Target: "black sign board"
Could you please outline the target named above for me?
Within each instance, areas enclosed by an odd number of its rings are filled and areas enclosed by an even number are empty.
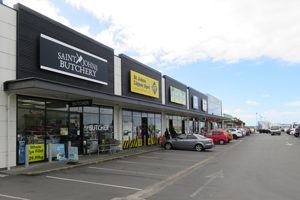
[[[69,106],[72,107],[88,106],[92,106],[92,99],[87,99],[89,100],[78,100],[69,102]]]
[[[40,65],[41,69],[42,69],[62,74],[93,82],[101,84],[107,85],[108,69],[107,60],[73,46],[60,41],[45,35],[41,33],[40,38]]]

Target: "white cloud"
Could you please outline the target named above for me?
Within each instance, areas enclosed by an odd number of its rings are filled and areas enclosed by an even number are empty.
[[[300,1],[296,0],[247,0],[243,1],[237,0],[230,0],[226,1],[218,0],[207,1],[203,0],[190,0],[186,1],[174,0],[157,0],[145,1],[133,0],[129,1],[117,0],[86,0],[82,1],[76,0],[64,0],[78,9],[82,8],[94,15],[99,21],[111,24],[108,28],[95,35],[90,34],[90,26],[87,21],[85,26],[72,28],[95,39],[115,49],[115,53],[135,53],[137,59],[146,63],[159,62],[165,66],[177,64],[183,64],[200,60],[211,59],[215,61],[237,62],[241,59],[251,59],[266,56],[272,58],[278,58],[291,63],[300,63],[300,45],[296,45],[300,39],[300,23],[298,23],[300,16]],[[60,15],[61,11],[49,0],[5,0],[6,4],[11,5],[20,2],[33,9],[70,27],[70,21]]]
[[[60,15],[61,10],[56,7],[55,6],[50,0],[5,0],[4,3],[12,8],[15,4],[20,3],[48,17],[65,25],[85,35],[90,36],[89,32],[90,27],[91,26],[87,25],[80,27],[72,27],[70,21],[64,17]]]
[[[268,94],[263,94],[261,95],[263,98],[267,98],[271,96]]]
[[[167,63],[183,64],[201,59],[224,60],[228,62],[235,62],[241,59],[250,59],[265,56],[273,58],[279,58],[286,61],[294,63],[300,62],[300,46],[297,45],[300,38],[300,24],[298,23],[300,16],[300,1],[296,0],[263,0],[250,0],[246,1],[234,0],[223,1],[219,0],[204,1],[198,0],[179,1],[173,0],[161,0],[141,1],[137,0],[127,1],[118,0],[100,1],[87,0],[83,1],[73,0],[65,0],[76,8],[83,8],[97,17],[100,22],[111,22],[111,26],[121,28],[117,31],[112,31],[106,32],[111,36],[101,37],[103,43],[112,45],[113,48],[121,48],[125,53],[135,51],[141,57],[147,58],[154,55],[157,59],[150,59],[150,62],[157,60]],[[111,41],[115,37],[119,37],[121,42]]]
[[[300,101],[294,101],[296,102],[291,102],[284,105],[286,106],[294,106],[295,107],[300,106]]]
[[[246,101],[246,104],[251,105],[258,105],[259,103],[255,101],[251,101],[250,100]]]

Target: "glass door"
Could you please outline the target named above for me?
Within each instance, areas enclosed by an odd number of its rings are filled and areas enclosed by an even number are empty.
[[[82,154],[82,118],[82,114],[80,113],[70,113],[69,128],[69,141],[71,141],[71,145],[77,147],[78,147],[78,153],[81,154]]]

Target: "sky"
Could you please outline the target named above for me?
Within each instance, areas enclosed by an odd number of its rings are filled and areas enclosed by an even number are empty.
[[[222,100],[223,112],[237,117],[246,122],[246,125],[256,125],[258,120],[269,121],[273,123],[289,123],[300,121],[300,38],[300,0],[170,0],[30,0],[3,0],[4,4],[11,6],[17,3],[21,3],[49,17],[114,49],[116,55],[123,53],[189,86],[203,93],[212,95]]]

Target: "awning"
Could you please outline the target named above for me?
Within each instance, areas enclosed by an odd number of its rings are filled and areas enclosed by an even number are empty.
[[[19,79],[4,82],[4,90],[8,92],[14,93],[20,95],[32,96],[37,97],[55,99],[67,101],[81,100],[88,99],[92,99],[95,104],[111,105],[109,106],[118,105],[123,107],[123,108],[140,110],[154,112],[165,112],[169,114],[178,115],[183,115],[191,117],[201,117],[217,119],[222,120],[230,120],[225,117],[207,114],[198,113],[191,110],[182,110],[178,108],[149,101],[142,100],[130,97],[126,97],[104,93],[97,91],[70,85],[58,82],[51,81],[38,78],[27,78],[23,79]]]

